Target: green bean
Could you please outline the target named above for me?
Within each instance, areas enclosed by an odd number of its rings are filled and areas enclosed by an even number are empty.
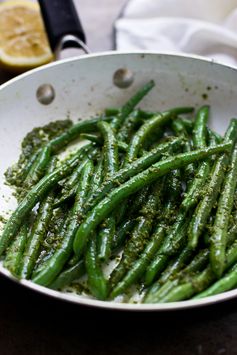
[[[30,277],[40,252],[40,248],[42,241],[45,236],[47,228],[51,218],[52,214],[54,195],[51,191],[46,198],[46,199],[42,201],[38,211],[37,212],[37,216],[32,228],[30,235],[28,239],[21,263],[20,270],[20,277],[23,278],[29,279]]]
[[[180,177],[180,170],[176,170],[178,169],[172,171],[167,175],[166,180],[166,189],[164,199],[165,197],[165,202],[163,212],[161,216],[162,220],[162,221],[165,225],[169,226],[175,221],[177,214],[177,210],[182,191],[182,189]]]
[[[42,176],[49,162],[52,153],[56,153],[61,149],[77,138],[81,134],[79,133],[95,131],[97,128],[97,123],[102,120],[100,116],[99,118],[92,119],[88,120],[84,120],[72,126],[65,132],[49,141],[45,146],[41,148],[38,155],[36,160],[30,170],[25,180],[24,185],[26,188],[30,188],[36,183],[37,183]],[[105,121],[111,118],[104,118]]]
[[[84,168],[82,174],[80,182],[78,188],[75,201],[72,212],[69,216],[68,224],[60,246],[49,260],[45,266],[40,273],[33,278],[33,282],[45,286],[49,285],[57,276],[61,271],[72,253],[72,249],[74,237],[79,224],[78,216],[82,209],[83,204],[87,196],[89,189],[90,180],[93,173],[93,166],[92,162],[88,162]]]
[[[185,275],[191,275],[197,272],[202,270],[207,265],[209,258],[209,249],[203,249],[194,257],[191,263],[182,270],[180,270],[177,274],[169,275],[165,276],[166,271],[162,274],[161,278],[157,281],[147,290],[143,299],[143,303],[158,303],[160,299],[170,292],[175,286],[177,286],[181,278]],[[175,264],[175,259],[171,264],[171,265]]]
[[[181,144],[183,140],[179,138],[175,138],[175,139],[163,144],[161,144],[155,148],[150,152],[149,152],[142,157],[136,160],[127,167],[119,170],[114,176],[103,184],[101,188],[91,195],[85,205],[84,212],[85,214],[91,209],[96,206],[96,204],[102,200],[112,189],[125,182],[130,178],[139,173],[153,164],[157,162],[163,153]]]
[[[221,279],[217,281],[204,291],[196,295],[193,299],[198,299],[211,296],[217,294],[230,290],[236,286],[237,282],[237,264],[235,264],[228,272],[228,273],[224,275]]]
[[[114,211],[114,214],[116,225],[118,225],[122,222],[124,218],[126,218],[127,213],[129,212],[128,209],[129,205],[129,201],[125,199],[121,205]]]
[[[160,299],[160,302],[169,302],[178,301],[192,297],[196,293],[198,293],[204,290],[214,281],[216,277],[212,270],[210,264],[205,270],[196,276],[192,277],[191,280],[185,280],[185,278],[180,281],[179,285],[174,287],[170,292]],[[225,270],[234,264],[237,260],[237,244],[235,241],[232,246],[229,247],[226,254],[226,261]]]
[[[193,180],[188,184],[188,188],[184,198],[180,207],[183,211],[187,211],[196,206],[196,205],[201,197],[201,191],[209,175],[210,169],[210,161],[204,161],[200,163],[200,164]],[[207,129],[206,125],[208,118],[209,113],[209,109],[206,105],[198,111],[194,125],[194,132],[193,136],[194,144],[197,148],[202,148],[207,146],[206,141]]]
[[[165,232],[165,227],[159,227],[156,232],[152,236],[150,241],[149,241],[140,257],[132,265],[128,272],[125,276],[114,288],[111,293],[110,298],[114,298],[125,291],[130,286],[138,280],[144,273],[151,260],[163,241]]]
[[[100,186],[103,181],[103,177],[104,161],[103,157],[102,155],[98,161],[97,160],[97,165],[95,169],[95,171],[92,177],[91,181],[91,185],[90,190],[88,194],[88,196],[91,196]]]
[[[54,203],[54,207],[58,207],[59,206],[70,198],[75,195],[77,188],[77,186],[76,186],[79,179],[82,171],[90,158],[86,158],[81,162],[82,163],[78,165],[64,185],[64,186],[61,192],[61,197],[55,200]]]
[[[115,233],[113,237],[112,244],[111,249],[112,247],[112,252],[116,252],[123,244],[127,237],[134,227],[136,222],[134,219],[130,219],[123,221],[120,225],[118,229]]]
[[[78,262],[80,259],[77,255],[73,254],[72,256],[67,263],[68,266],[75,266]]]
[[[57,198],[54,202],[54,207],[58,207],[59,206],[74,196],[75,196],[77,188],[77,183],[80,176],[82,170],[88,160],[93,159],[95,158],[98,152],[98,149],[92,144],[86,144],[81,148],[80,161],[78,165],[74,170],[72,174],[66,180],[62,180],[59,184],[63,186],[63,188],[61,192],[61,196]]]
[[[111,126],[107,123],[100,122],[98,126],[104,140],[103,156],[104,160],[104,179],[105,181],[115,174],[118,170],[119,166],[118,151],[117,140],[115,136],[114,131]],[[103,222],[103,226],[99,234],[98,249],[98,256],[99,260],[107,262],[111,254],[111,250],[112,238],[114,234],[115,230],[115,217],[116,216],[112,215]]]
[[[233,241],[234,243],[235,239],[237,239],[237,224],[235,224],[228,230],[227,237],[227,248]]]
[[[194,146],[196,149],[205,147],[206,145],[207,127],[206,127],[208,119],[209,113],[209,107],[207,106],[202,106],[197,113],[196,118],[194,122],[193,136],[193,140]]]
[[[195,110],[194,109],[193,107],[174,107],[176,108],[172,108],[168,110],[167,110],[161,114],[166,114],[168,112],[172,113],[175,117],[181,114],[186,114],[191,113]]]
[[[168,231],[167,236],[164,243],[159,253],[171,256],[177,254],[185,243],[186,241],[187,232],[188,224],[190,220],[190,216],[185,212],[184,214],[181,210],[178,215],[175,222]]]
[[[60,225],[61,229],[57,228],[57,238],[53,247],[49,249],[48,253],[42,258],[41,259],[39,263],[37,260],[37,264],[32,274],[32,280],[36,279],[39,275],[47,269],[52,263],[52,259],[56,253],[58,249],[62,249],[62,245],[63,247],[65,245],[64,241],[66,232],[68,228],[69,223],[72,217],[73,211],[71,208],[68,212],[67,216],[62,224],[60,222]],[[53,281],[56,276],[56,274],[48,283],[49,285]],[[44,241],[47,243],[46,241],[48,238]]]
[[[181,276],[187,273],[193,274],[202,270],[207,266],[209,259],[209,249],[205,248],[201,250],[197,253],[197,254],[193,259],[191,263],[184,268],[179,274]]]
[[[118,169],[119,164],[118,159],[118,150],[117,141],[114,133],[110,125],[106,122],[98,122],[98,127],[104,139],[104,168],[106,172],[105,180],[107,178],[108,178],[114,174]]]
[[[159,282],[163,284],[168,280],[171,278],[185,266],[193,256],[193,251],[191,250],[187,247],[185,247],[175,259],[171,261],[161,275],[160,279],[159,277]]]
[[[103,168],[103,156],[101,156],[101,157],[97,163],[97,165],[95,169],[95,171],[91,179],[91,185],[89,190],[87,198],[95,191],[98,189],[103,180],[103,174],[102,176]],[[77,255],[74,254],[70,260],[69,259],[68,264],[73,266],[73,265],[77,264],[79,259]]]
[[[188,186],[188,188],[184,198],[180,206],[183,211],[187,211],[191,209],[196,206],[201,197],[201,192],[206,181],[209,175],[211,166],[209,160],[200,163],[194,178],[192,182]],[[201,148],[207,146],[206,140],[207,130],[206,126],[209,114],[209,109],[206,105],[198,111],[195,122],[194,127],[194,132],[193,136],[195,148]]]
[[[136,194],[129,200],[125,200],[116,213],[117,217],[117,223],[121,222],[123,218],[125,213],[127,212],[127,217],[128,219],[133,218],[135,218],[140,210],[141,210],[142,206],[146,204],[149,193],[150,187],[148,186],[141,190]],[[129,210],[128,208],[129,205]],[[119,216],[118,214],[119,211]]]
[[[120,127],[121,127],[128,116],[133,110],[138,103],[142,100],[144,96],[148,94],[149,91],[153,88],[155,84],[153,80],[151,80],[136,92],[135,95],[130,98],[122,107],[116,118],[116,119],[113,124],[114,131],[118,131]]]
[[[25,197],[20,203],[7,222],[5,226],[2,234],[0,238],[0,255],[2,255],[12,240],[15,236],[22,224],[25,218],[37,202],[41,201],[47,192],[56,185],[58,181],[59,181],[69,174],[75,167],[78,163],[79,158],[81,149],[79,149],[77,154],[73,155],[73,157],[62,164],[50,174],[45,176],[29,191]]]
[[[188,189],[183,200],[182,201],[180,207],[183,211],[187,211],[195,207],[200,199],[202,195],[202,193],[201,193],[206,181],[209,176],[210,172],[210,162],[208,161],[202,161],[200,165],[193,180],[188,187]]]
[[[143,302],[148,303],[157,303],[175,287],[179,284],[180,280],[181,280],[189,274],[191,278],[196,272],[199,272],[203,270],[203,268],[207,266],[209,259],[209,253],[210,255],[209,249],[203,249],[195,256],[191,263],[182,270],[176,275],[175,274],[173,279],[165,282],[165,279],[160,279],[151,286],[146,293]],[[233,256],[233,247],[231,246],[235,240],[235,238],[237,231],[237,226],[233,226],[236,228],[232,228],[228,233],[227,238],[227,246],[231,252],[228,253],[232,256],[228,258],[231,265]]]
[[[39,255],[42,242],[45,237],[47,229],[51,219],[53,210],[54,192],[55,191],[51,191],[47,196],[41,203],[37,211],[37,215],[30,232],[19,268],[19,273],[20,277],[28,279],[30,278],[35,265]],[[48,174],[52,173],[56,166],[57,161],[54,157],[51,162],[47,172]]]
[[[155,282],[148,290],[150,292],[145,293],[144,297],[143,298],[142,303],[159,303],[161,298],[162,299],[165,296],[177,286],[179,281],[178,279],[171,279],[173,280],[169,280],[164,284],[160,284],[159,282]]]
[[[151,285],[154,280],[164,269],[166,267],[169,260],[169,253],[164,252],[168,244],[167,241],[171,242],[172,239],[172,246],[173,244],[173,239],[177,238],[176,239],[175,244],[175,250],[170,254],[176,253],[181,247],[184,242],[184,239],[186,235],[186,229],[187,223],[185,220],[184,216],[181,215],[181,218],[178,216],[177,221],[174,225],[174,227],[168,228],[168,236],[166,235],[164,242],[154,258],[148,267],[145,276],[145,280],[144,282],[146,286]],[[179,188],[175,192],[175,185],[170,192],[174,191],[174,195],[171,195],[168,200],[164,207],[164,215],[162,223],[168,224],[168,227],[172,222],[173,216],[177,201],[177,197],[176,195]]]
[[[164,270],[168,263],[169,259],[169,257],[168,256],[164,254],[160,254],[158,251],[148,267],[144,278],[144,282],[145,286],[150,286],[159,275]]]
[[[104,169],[104,156],[102,155],[97,164],[97,166],[94,174],[91,180],[91,184],[88,196],[91,196],[99,187],[102,183],[104,179],[103,173]],[[74,256],[71,261],[72,263],[73,261],[74,258],[77,261],[79,259],[77,255],[74,255]],[[107,256],[109,254],[106,254],[106,258]],[[88,200],[88,197],[87,198]]]
[[[100,136],[93,134],[87,134],[85,133],[80,135],[81,139],[86,139],[90,141],[95,143],[100,146],[101,145],[103,144],[103,141]],[[126,152],[128,147],[128,146],[125,142],[121,141],[118,141],[117,143],[119,151]]]
[[[175,286],[177,287],[173,287],[163,298],[160,298],[159,302],[161,303],[168,302],[172,302],[180,300],[186,299],[192,296],[193,292],[193,288],[191,283],[188,283],[180,285],[175,285],[175,282],[173,282],[173,286]],[[209,283],[209,281],[210,280],[206,279],[206,282]]]
[[[124,247],[122,257],[120,261],[116,267],[113,271],[110,276],[110,284],[113,288],[124,276],[129,269],[132,263],[136,260],[139,255],[143,250],[149,238],[149,235],[151,231],[152,225],[147,220],[145,216],[140,216],[136,218],[136,223],[133,230],[132,230],[129,238],[127,242]]]
[[[98,259],[104,262],[107,262],[112,252],[111,247],[112,249],[112,239],[115,233],[115,220],[114,216],[110,216],[104,222],[100,231],[97,238],[98,248]]]
[[[97,144],[97,145],[101,145],[103,144],[103,140],[102,140],[101,136],[95,134],[83,133],[79,135],[81,136],[79,137],[83,140],[85,139]]]
[[[138,212],[146,202],[149,194],[150,188],[151,187],[147,186],[144,188],[135,195],[137,196],[133,196],[133,197],[129,203],[129,216],[132,216],[137,215]]]
[[[128,146],[128,149],[123,162],[123,167],[130,165],[130,163],[136,159],[138,154],[142,147],[142,145],[149,135],[151,131],[153,131],[155,124],[153,123],[154,124],[150,123],[149,125],[150,119],[149,121],[142,125],[142,126],[133,136]],[[161,117],[160,113],[158,117],[160,123]],[[125,206],[126,202],[122,205]],[[126,208],[123,208],[123,213],[125,209]],[[120,209],[121,211],[121,206]]]
[[[77,188],[77,183],[81,174],[81,172],[86,164],[90,159],[94,159],[98,153],[98,149],[93,146],[92,144],[87,144],[89,145],[84,146],[81,150],[80,162],[71,175],[65,182],[63,180],[63,188],[61,192],[61,197],[57,198],[54,203],[54,207],[57,207],[74,196],[75,196]]]
[[[71,284],[74,280],[78,279],[84,275],[86,271],[85,268],[84,260],[81,260],[76,263],[76,264],[69,268],[59,274],[56,278],[48,287],[52,289],[58,290],[62,290],[65,287]]]
[[[203,148],[207,146],[206,137],[207,139],[207,123],[209,116],[209,106],[204,106],[199,109],[196,116],[194,123],[193,132],[192,138],[193,136],[193,142],[194,148],[199,149]],[[193,196],[194,191],[198,191],[202,187],[209,172],[207,166],[207,162],[201,162],[198,168],[198,172],[195,175],[194,180],[188,183],[188,196],[192,196],[194,197],[188,200],[194,207],[196,205],[196,201],[198,201],[197,193]],[[191,207],[187,206],[188,210]]]
[[[182,193],[182,187],[181,174],[179,169],[176,169],[172,171],[166,176],[166,189],[164,193],[165,195],[165,203],[163,212],[163,216],[164,222],[165,220],[169,226],[170,224],[170,219],[175,218],[177,212],[177,208],[180,202],[179,203]]]
[[[38,154],[36,159],[30,169],[23,183],[23,186],[26,190],[30,188],[37,183],[44,174],[45,171],[50,160],[51,152],[51,148],[48,144],[46,146],[42,148]]]
[[[143,302],[148,303],[155,303],[159,302],[160,298],[164,297],[173,287],[178,285],[179,281],[184,277],[187,277],[187,275],[193,275],[198,272],[202,271],[207,265],[209,260],[209,253],[210,255],[209,249],[201,249],[198,253],[193,259],[190,264],[188,264],[183,270],[181,269],[176,275],[173,271],[173,275],[168,272],[170,268],[174,270],[172,265],[177,265],[175,260],[182,260],[182,252],[177,258],[170,262],[170,266],[164,271],[158,281],[153,284],[147,291],[144,297]],[[229,249],[235,240],[236,235],[237,231],[237,226],[235,225],[229,231],[227,235],[227,246]],[[188,255],[190,251],[187,246],[183,251],[183,256]]]
[[[59,247],[61,244],[64,235],[66,231],[67,223],[69,219],[69,216],[73,209],[68,210],[68,207],[64,212],[62,208],[53,209],[53,213],[46,238],[43,241],[38,259],[32,274],[33,279],[45,266],[45,265]]]
[[[154,186],[144,207],[139,211],[139,215],[136,220],[136,224],[127,243],[126,243],[122,257],[119,263],[113,271],[110,277],[110,283],[113,288],[123,277],[126,273],[132,264],[143,251],[147,243],[151,233],[154,219],[156,214],[156,210],[161,203],[161,192],[163,184],[159,180]]]
[[[85,261],[86,269],[88,277],[88,285],[91,293],[97,298],[101,300],[103,300],[107,298],[108,292],[108,285],[106,280],[103,274],[102,270],[98,261],[97,255],[96,240],[95,236],[93,236],[89,242],[85,257]]]
[[[193,133],[194,123],[192,120],[184,118],[185,117],[180,117],[179,120],[181,121],[183,126],[186,130],[188,134],[192,134]]]
[[[229,171],[226,176],[223,183],[223,188],[221,192],[218,204],[217,210],[213,227],[213,231],[210,238],[210,260],[212,268],[215,274],[219,277],[222,275],[224,269],[225,259],[225,253],[227,238],[227,234],[231,211],[233,207],[234,199],[234,193],[236,188],[237,180],[237,145],[233,152]]]
[[[153,293],[150,293],[148,298],[148,296],[144,298],[144,303],[162,303],[173,291],[173,290],[177,289],[179,293],[179,281],[180,281],[179,277],[178,277],[171,280],[169,280],[164,284],[160,286],[159,284],[155,284],[156,288],[154,287]],[[186,275],[186,277],[188,277],[192,278],[193,276],[191,273],[190,275]]]
[[[168,196],[169,194],[169,199],[172,203],[177,204],[177,199],[178,201],[181,196],[182,192],[182,186],[180,170],[176,169],[176,170],[171,171],[168,177],[167,182],[167,187],[166,185]]]
[[[143,119],[149,119],[155,115],[157,114],[157,112],[151,111],[143,110],[140,108],[137,110],[140,118]]]
[[[225,270],[226,270],[234,264],[237,260],[237,241],[235,240],[229,247],[226,252],[226,259]]]
[[[117,144],[118,146],[118,150],[125,153],[127,152],[128,146],[125,142],[121,141],[118,141]]]
[[[84,221],[80,226],[76,234],[74,242],[74,251],[79,257],[84,251],[85,246],[89,237],[92,232],[119,204],[125,199],[142,188],[149,185],[158,178],[166,174],[175,169],[180,168],[191,163],[205,158],[211,155],[230,150],[232,146],[231,142],[215,146],[187,153],[182,153],[152,165],[151,167],[136,175],[126,182],[111,192],[88,213]]]
[[[99,121],[105,121],[112,120],[109,118],[103,118],[99,117],[97,118],[80,121],[72,126],[65,132],[58,136],[53,139],[48,143],[54,153],[58,152],[61,149],[66,146],[74,140],[79,137],[80,134],[83,133],[96,132],[97,130],[97,125]]]
[[[106,116],[115,116],[119,114],[120,110],[119,108],[109,107],[110,108],[105,108],[104,112]]]
[[[208,137],[209,135],[209,141],[213,141],[216,143],[214,144],[219,144],[223,141],[223,137],[221,135],[207,127]]]
[[[184,152],[190,152],[192,149],[192,143],[188,134],[186,128],[185,124],[184,124],[182,119],[178,118],[174,120],[171,123],[172,130],[174,131],[177,136],[186,138],[185,139],[184,144]],[[195,174],[195,169],[194,164],[190,164],[184,168],[184,176],[185,178],[188,182],[189,184],[190,179],[192,182],[193,177]]]
[[[187,138],[189,137],[188,133],[182,119],[179,117],[169,123],[171,124],[171,127],[174,133],[178,136],[183,136]],[[188,151],[191,149],[189,148],[190,149],[186,151]],[[189,146],[190,148],[190,145]]]
[[[19,232],[17,237],[10,246],[7,251],[6,257],[3,264],[14,276],[19,277],[19,268],[27,240],[28,236],[28,227],[26,223],[24,223],[21,228]]]
[[[38,150],[33,154],[29,158],[25,164],[22,168],[18,176],[17,181],[18,182],[19,180],[19,185],[23,185],[22,184],[25,180],[31,169],[37,158],[39,154],[39,150]]]
[[[191,221],[188,232],[189,241],[188,243],[190,248],[195,249],[198,243],[198,240],[205,226],[214,204],[218,196],[220,188],[224,178],[224,173],[229,161],[229,156],[226,154],[224,154],[219,157],[215,161],[211,171],[211,175],[210,180],[207,185],[207,189],[205,191],[205,195],[199,203]],[[225,135],[225,142],[232,141],[232,147],[236,139],[237,133],[237,120],[232,119],[228,129]]]
[[[80,159],[82,159],[81,160],[78,165],[74,170],[73,172],[66,182],[64,183],[62,191],[62,194],[65,193],[70,190],[77,184],[82,171],[84,167],[89,160],[90,159],[94,158],[95,154],[97,153],[97,149],[93,147],[90,148],[92,149],[88,149],[88,148],[82,151]],[[93,152],[92,150],[93,148]]]
[[[147,291],[144,297],[143,302],[148,303],[155,303],[159,302],[160,298],[164,297],[173,287],[178,285],[179,282],[182,275],[191,275],[199,271],[203,270],[203,268],[207,265],[209,257],[209,250],[207,249],[203,249],[196,255],[191,263],[182,270],[180,270],[175,276],[174,274],[172,278],[166,280],[162,278],[161,282],[160,279],[151,286]]]
[[[175,116],[173,110],[169,111],[158,114],[147,121],[146,121],[134,135],[128,147],[127,154],[125,158],[124,166],[125,166],[131,163],[137,156],[140,150],[143,146],[146,141],[150,138],[151,134],[152,134],[159,129]]]
[[[139,110],[135,110],[131,112],[131,113],[127,118],[124,123],[120,128],[117,135],[118,140],[124,142],[129,143],[131,138],[134,133],[135,130],[143,123],[144,119],[142,118],[141,117],[140,112]]]

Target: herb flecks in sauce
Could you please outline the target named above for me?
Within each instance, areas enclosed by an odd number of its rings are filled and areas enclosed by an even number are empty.
[[[15,188],[15,192],[14,195],[18,198],[20,194],[22,189],[21,190],[23,172],[32,157],[36,154],[38,150],[52,139],[61,134],[70,127],[72,126],[72,122],[69,118],[65,120],[59,120],[51,122],[44,126],[35,128],[25,136],[22,142],[21,147],[21,153],[18,162],[6,170],[5,174],[6,184],[7,184]]]

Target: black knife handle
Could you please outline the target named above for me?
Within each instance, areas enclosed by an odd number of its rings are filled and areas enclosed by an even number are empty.
[[[72,0],[38,0],[40,7],[51,48],[54,52],[63,37],[67,35],[73,35],[84,43],[86,42],[86,38],[78,15],[76,9]],[[70,43],[70,47],[74,44]]]

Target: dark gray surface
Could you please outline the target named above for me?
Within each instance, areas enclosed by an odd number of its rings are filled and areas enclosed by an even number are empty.
[[[35,293],[16,285],[0,276],[0,297],[1,301],[0,314],[0,355],[68,354],[95,355],[109,354],[114,355],[120,354],[137,355],[143,354],[172,355],[213,355],[227,355],[237,354],[237,339],[236,335],[237,323],[237,300],[210,307],[182,312],[158,313],[132,313],[108,311],[82,307],[60,302]],[[112,47],[112,23],[121,10],[126,0],[78,0],[76,4],[86,31],[89,45],[93,51],[106,50]]]

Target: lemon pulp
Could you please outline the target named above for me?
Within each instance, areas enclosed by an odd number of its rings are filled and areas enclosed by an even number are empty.
[[[53,60],[53,55],[50,48],[42,20],[38,4],[27,0],[20,0],[18,1],[8,1],[0,4],[0,65],[12,71],[22,71],[45,64]]]

